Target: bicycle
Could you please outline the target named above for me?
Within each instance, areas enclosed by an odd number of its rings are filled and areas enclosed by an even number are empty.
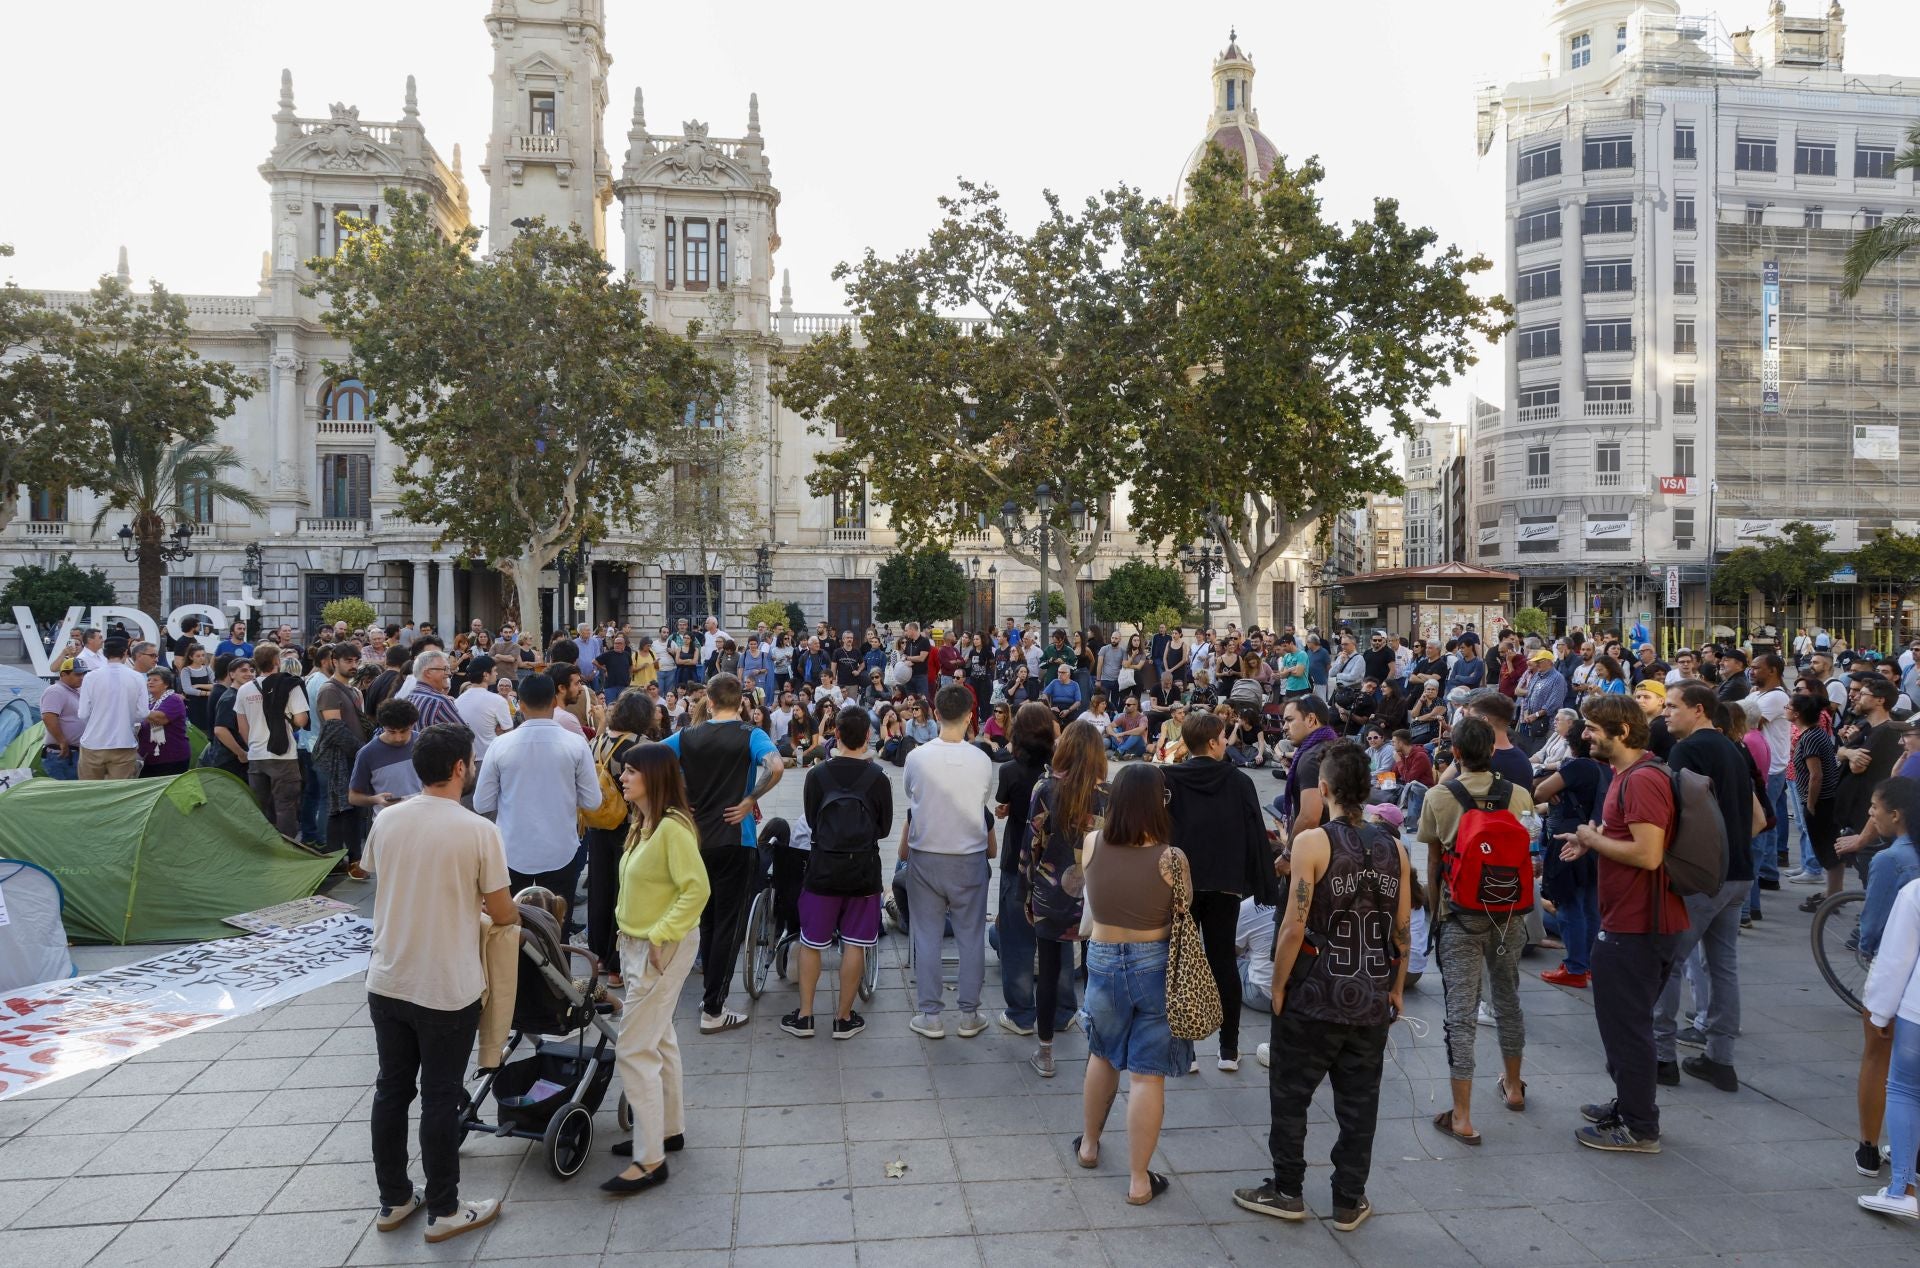
[[[1828,897],[1815,911],[1810,932],[1814,960],[1825,982],[1856,1012],[1863,1008],[1862,997],[1871,962],[1859,949],[1859,928],[1865,894],[1860,890],[1848,890]]]

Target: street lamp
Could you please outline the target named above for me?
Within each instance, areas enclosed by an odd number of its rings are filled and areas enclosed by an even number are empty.
[[[771,559],[772,547],[764,543],[756,547],[756,568],[755,579],[757,598],[762,601],[766,599],[773,583],[773,574],[770,563]]]
[[[1034,551],[1039,561],[1040,589],[1037,605],[1041,628],[1041,642],[1044,649],[1050,640],[1050,592],[1048,584],[1048,564],[1052,547],[1052,512],[1056,504],[1057,490],[1049,482],[1043,482],[1035,489],[1035,503],[1038,513],[1035,525],[1027,526],[1018,506],[1010,499],[1001,506],[1001,526],[1008,540]],[[1084,524],[1086,509],[1085,503],[1076,497],[1067,505],[1075,532]]]
[[[249,543],[245,549],[245,562],[242,569],[241,578],[244,586],[250,589],[257,590],[262,580],[262,549],[257,543]]]
[[[1195,544],[1182,544],[1176,552],[1181,568],[1197,575],[1200,593],[1200,604],[1203,615],[1203,628],[1211,628],[1211,614],[1215,606],[1211,591],[1212,582],[1225,563],[1224,549],[1213,541],[1211,528],[1209,534],[1199,539]]]
[[[169,537],[162,540],[157,547],[159,556],[163,561],[176,562],[184,560],[192,556],[191,543],[193,529],[188,523],[182,522]],[[124,559],[131,563],[137,559],[139,551],[132,529],[124,523],[116,535],[122,549]]]

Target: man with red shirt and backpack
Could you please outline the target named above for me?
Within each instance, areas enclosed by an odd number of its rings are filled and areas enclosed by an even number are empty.
[[[1586,824],[1562,837],[1561,859],[1571,863],[1590,850],[1597,855],[1600,930],[1592,956],[1592,983],[1596,1019],[1616,1093],[1614,1101],[1582,1106],[1581,1113],[1591,1125],[1575,1132],[1581,1145],[1607,1151],[1658,1153],[1660,1148],[1656,1095],[1657,1059],[1653,1027],[1654,1007],[1675,965],[1680,935],[1690,927],[1684,899],[1670,887],[1665,868],[1668,846],[1678,819],[1671,773],[1647,749],[1650,731],[1645,713],[1629,696],[1593,695],[1581,706],[1592,757],[1611,765],[1614,779],[1603,800],[1600,826]]]

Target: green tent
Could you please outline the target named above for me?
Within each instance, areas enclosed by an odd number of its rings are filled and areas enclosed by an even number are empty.
[[[34,779],[0,795],[0,856],[33,862],[55,875],[66,892],[66,930],[75,942],[120,944],[214,939],[242,932],[222,923],[225,917],[312,895],[334,864],[286,841],[264,820],[246,784],[227,772],[201,769],[166,778],[82,782]]]
[[[37,775],[44,775],[41,754],[47,742],[44,723],[36,722],[0,751],[0,770],[15,769],[30,769]],[[209,737],[189,723],[188,733],[191,759],[196,765]]]

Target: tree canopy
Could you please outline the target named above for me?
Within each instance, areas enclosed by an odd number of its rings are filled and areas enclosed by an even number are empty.
[[[882,562],[876,572],[875,607],[877,619],[884,622],[918,621],[923,624],[950,619],[962,614],[968,595],[967,579],[959,564],[944,550],[897,552]]]
[[[1050,576],[1074,576],[1091,559],[1111,521],[1110,498],[1129,470],[1126,457],[1163,394],[1167,317],[1149,284],[1139,255],[1159,213],[1136,190],[1122,187],[1089,198],[1076,212],[1047,192],[1045,216],[1029,234],[1015,231],[993,188],[962,181],[956,194],[940,199],[942,217],[923,245],[886,259],[869,250],[860,262],[835,269],[860,320],[859,337],[845,329],[820,336],[790,363],[777,391],[819,433],[841,442],[818,460],[809,487],[822,497],[865,483],[908,549],[946,545],[956,532],[994,526],[1013,558],[1037,569],[1040,561],[1028,542],[999,525],[1003,503],[1035,516],[1039,483],[1053,487]],[[1072,534],[1070,503],[1085,506],[1092,534]],[[1076,593],[1067,599],[1071,623],[1081,624]]]
[[[33,564],[16,565],[4,590],[0,590],[0,611],[11,617],[11,609],[16,605],[27,607],[40,620],[50,623],[61,621],[71,606],[91,607],[116,603],[114,586],[100,569],[79,567],[68,553],[50,567]]]
[[[1102,621],[1109,624],[1119,622],[1140,625],[1148,614],[1160,608],[1169,608],[1185,613],[1190,607],[1184,575],[1177,567],[1135,559],[1122,562],[1093,587],[1093,605]]]
[[[1884,583],[1904,596],[1920,588],[1920,536],[1888,531],[1879,534],[1870,542],[1858,549],[1850,558],[1861,581]]]
[[[444,539],[496,567],[514,582],[523,621],[536,620],[538,575],[569,543],[650,523],[685,427],[710,419],[730,388],[731,372],[697,348],[698,324],[679,337],[648,321],[640,294],[581,233],[535,220],[498,253],[477,256],[477,229],[444,238],[423,199],[388,190],[386,221],[378,225],[353,221],[337,255],[314,262],[316,278],[308,293],[328,299],[327,325],[352,343],[348,370],[362,380],[380,406],[380,422],[407,460],[393,471],[403,512],[416,522],[441,525]]]
[[[1406,224],[1395,199],[1375,199],[1372,217],[1344,229],[1326,219],[1317,189],[1325,173],[1315,158],[1295,166],[1280,158],[1267,178],[1249,181],[1243,161],[1213,146],[1190,180],[1183,203],[1143,251],[1156,314],[1178,310],[1168,355],[1189,372],[1169,381],[1153,431],[1141,446],[1132,495],[1133,526],[1147,539],[1186,541],[1212,528],[1224,546],[1243,625],[1257,622],[1261,578],[1318,518],[1362,505],[1368,492],[1400,492],[1375,422],[1410,436],[1416,417],[1434,413],[1433,394],[1474,362],[1473,340],[1495,340],[1512,327],[1505,299],[1475,294],[1472,279],[1492,267],[1487,258],[1442,245],[1433,230]]]
[[[1770,620],[1793,598],[1803,598],[1829,578],[1841,560],[1825,551],[1834,536],[1805,522],[1795,521],[1783,525],[1779,534],[1761,538],[1758,545],[1737,547],[1718,563],[1713,582],[1714,599],[1743,605],[1749,592],[1759,592],[1767,606]]]

